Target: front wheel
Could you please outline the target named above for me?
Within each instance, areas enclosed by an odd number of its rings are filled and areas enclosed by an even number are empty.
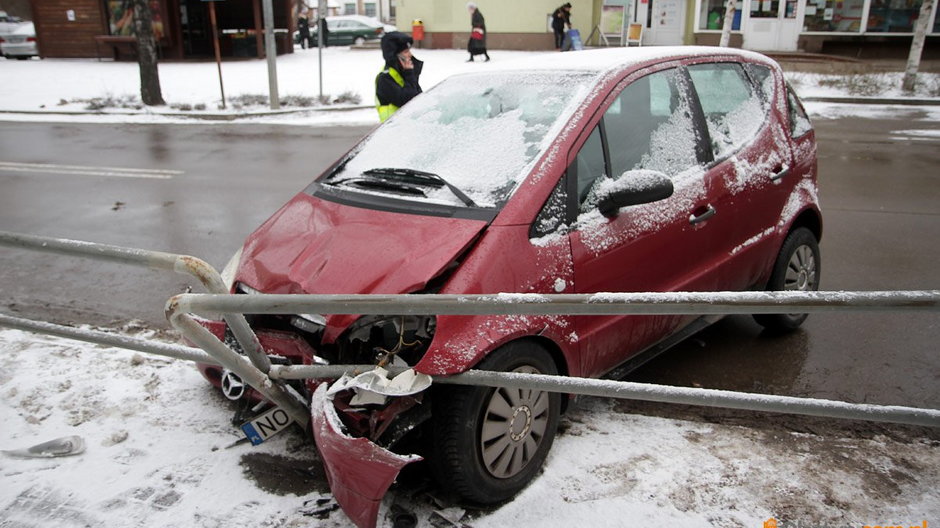
[[[771,277],[766,288],[769,291],[817,291],[819,286],[821,259],[817,240],[814,234],[807,228],[798,228],[791,232],[785,240],[775,262]],[[754,314],[754,319],[768,330],[781,332],[794,330],[800,326],[809,314]]]
[[[561,394],[537,390],[459,386],[441,387],[434,397],[433,417],[434,439],[432,469],[441,484],[467,501],[479,504],[493,504],[509,499],[524,488],[538,473],[552,445],[560,414]],[[477,368],[484,370],[555,375],[558,371],[550,353],[533,342],[520,341],[506,345],[485,358]]]

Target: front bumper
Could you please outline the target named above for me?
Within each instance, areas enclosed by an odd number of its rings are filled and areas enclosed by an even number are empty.
[[[314,393],[311,402],[312,432],[323,463],[330,487],[337,502],[358,528],[375,528],[382,498],[401,470],[407,464],[422,460],[418,455],[399,455],[384,449],[364,438],[356,438],[346,435],[331,399],[327,394],[327,384],[321,384]]]

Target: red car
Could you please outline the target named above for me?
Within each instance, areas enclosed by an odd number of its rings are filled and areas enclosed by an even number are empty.
[[[235,293],[560,293],[758,290],[817,290],[822,222],[817,200],[815,135],[802,107],[775,62],[759,54],[726,48],[643,48],[547,54],[524,63],[449,78],[403,107],[253,232],[228,268]],[[393,452],[418,449],[442,485],[470,503],[495,503],[512,497],[536,476],[551,445],[565,400],[559,393],[438,385],[411,395],[373,398],[362,388],[335,389],[330,396],[312,384],[299,388],[312,397],[313,431],[337,499],[358,525],[374,524],[379,501],[400,467],[414,459]],[[383,317],[309,314],[249,317],[264,348],[280,362],[406,365],[425,375],[447,375],[475,369],[617,378],[709,323],[697,316],[410,316],[391,313]],[[780,331],[798,327],[806,314],[756,316],[761,324]],[[206,377],[221,386],[230,374],[203,365]],[[225,323],[208,321],[204,323],[222,338]]]

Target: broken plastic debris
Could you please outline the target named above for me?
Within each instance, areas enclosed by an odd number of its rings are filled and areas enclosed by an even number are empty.
[[[425,374],[416,373],[413,369],[409,369],[390,379],[388,371],[380,367],[377,367],[371,371],[352,377],[345,375],[334,383],[326,394],[330,396],[342,391],[352,389],[356,389],[356,396],[350,401],[350,405],[362,405],[372,403],[384,404],[385,396],[406,396],[418,393],[427,389],[431,384],[431,377]]]
[[[85,451],[85,443],[83,438],[79,436],[66,436],[38,444],[27,448],[12,450],[7,450],[1,451],[6,455],[14,457],[27,458],[48,458],[77,455]]]

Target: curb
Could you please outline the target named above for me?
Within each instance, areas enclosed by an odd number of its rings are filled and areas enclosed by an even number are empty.
[[[854,97],[832,96],[801,97],[802,102],[820,102],[850,104],[875,105],[894,105],[917,106],[940,106],[940,99],[936,98],[893,98],[871,97]]]
[[[251,111],[234,113],[189,112],[121,111],[112,111],[108,112],[96,111],[50,111],[28,110],[8,110],[0,109],[0,115],[7,114],[78,116],[90,115],[103,116],[153,116],[187,118],[208,121],[232,121],[240,119],[289,115],[320,112],[345,112],[364,109],[374,108],[373,106],[361,105],[356,106],[325,108],[302,108],[283,110]]]

